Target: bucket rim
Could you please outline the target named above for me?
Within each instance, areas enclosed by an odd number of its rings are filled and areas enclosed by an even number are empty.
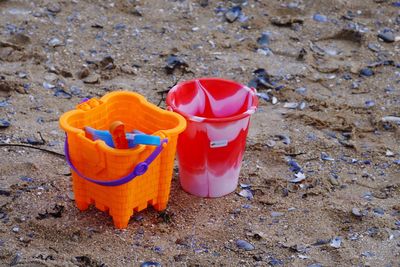
[[[258,98],[256,94],[257,92],[255,88],[247,86],[232,80],[220,78],[210,77],[201,77],[203,78],[198,78],[178,83],[168,92],[166,100],[167,106],[168,109],[173,111],[181,115],[186,119],[191,121],[200,122],[210,122],[217,123],[237,121],[241,119],[249,116],[255,112],[257,108],[258,104]],[[183,85],[191,83],[195,83],[197,81],[206,81],[204,80],[211,81],[215,81],[231,83],[237,85],[242,86],[244,90],[246,90],[251,94],[252,98],[252,106],[247,110],[237,115],[219,118],[211,118],[191,115],[180,110],[175,105],[172,100],[172,96],[173,92]]]

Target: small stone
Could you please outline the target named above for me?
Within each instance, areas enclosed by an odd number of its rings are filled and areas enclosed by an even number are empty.
[[[67,193],[67,197],[71,200],[73,200],[71,201],[75,200],[74,192],[70,191]]]
[[[253,245],[250,243],[244,240],[238,240],[237,239],[236,244],[239,249],[242,249],[246,251],[250,251],[255,249],[254,245]]]
[[[290,137],[285,134],[279,134],[274,136],[277,138],[279,139],[277,140],[281,140],[283,144],[288,145],[292,144],[291,143],[291,141]]]
[[[72,97],[72,95],[64,90],[63,89],[59,89],[54,92],[54,96],[66,99],[71,99]]]
[[[395,41],[395,37],[393,31],[390,29],[387,29],[383,30],[380,34],[379,32],[378,37],[384,41],[384,42],[391,43]]]
[[[12,230],[14,233],[18,233],[20,230],[20,228],[16,226],[17,227],[13,227]]]
[[[385,116],[384,118],[383,116],[381,120],[384,122],[391,122],[396,123],[400,125],[400,117],[392,116]]]
[[[328,153],[322,152],[321,153],[321,159],[325,161],[333,161],[336,159],[334,159],[327,154]]]
[[[363,217],[363,213],[358,208],[354,207],[353,209],[352,207],[352,214],[355,216],[360,218]]]
[[[21,260],[22,256],[21,258],[21,254],[22,253],[18,252],[16,254],[9,265],[10,266],[14,266],[18,264]]]
[[[295,90],[295,91],[300,94],[305,94],[307,90],[305,87],[300,87]]]
[[[284,108],[295,109],[299,106],[299,104],[295,102],[287,102],[284,104]]]
[[[161,267],[162,265],[160,263],[151,261],[146,261],[148,262],[144,262],[139,266],[142,267]]]
[[[384,213],[385,213],[383,208],[379,207],[375,208],[374,207],[373,211],[375,214],[380,215],[384,215]]]
[[[126,29],[126,25],[123,23],[117,23],[114,27],[115,30],[122,30]]]
[[[330,243],[330,246],[338,249],[339,248],[341,247],[342,239],[341,237],[336,237],[332,239]]]
[[[273,140],[268,140],[266,143],[267,146],[271,148],[273,148],[276,144],[277,143]]]
[[[4,119],[0,119],[0,129],[3,129],[8,128],[11,124],[8,120]]]
[[[376,255],[374,253],[369,251],[364,251],[366,252],[362,252],[361,255],[361,256],[366,257],[372,257]]]
[[[241,14],[241,10],[242,10],[240,6],[235,6],[230,9],[225,13],[225,17],[228,22],[232,23],[238,19]]]
[[[17,71],[17,76],[22,79],[27,78],[28,74],[27,73],[23,71],[19,71],[18,73]]]
[[[381,49],[380,45],[375,43],[369,43],[368,45],[368,49],[369,49],[374,52],[379,52]]]
[[[84,83],[89,84],[94,84],[99,83],[100,79],[100,76],[98,74],[94,73],[95,74],[92,74],[87,77],[83,80]]]
[[[57,3],[52,3],[47,6],[47,10],[53,13],[59,13],[61,10],[61,6]]]
[[[268,94],[266,93],[256,93],[257,96],[261,98],[267,102],[271,99],[270,98]]]
[[[304,173],[300,172],[296,173],[295,176],[296,178],[291,180],[290,182],[293,183],[298,183],[306,179],[306,177]]]
[[[388,157],[394,157],[395,155],[395,153],[389,150],[386,150],[385,156],[386,155]]]
[[[99,62],[100,66],[102,69],[106,69],[108,70],[113,69],[115,68],[114,61],[113,57],[112,57],[108,55],[109,56],[106,56]]]
[[[200,6],[204,8],[208,6],[209,4],[209,0],[200,0],[199,2]]]
[[[365,102],[365,106],[368,108],[375,106],[375,102],[372,100],[368,100],[366,101]]]
[[[57,81],[58,77],[57,75],[53,73],[50,73],[44,76],[45,81],[52,83],[53,82]]]
[[[274,105],[278,103],[278,99],[274,96],[272,98],[272,104]]]
[[[253,199],[253,192],[252,194],[251,190],[247,189],[244,189],[240,191],[239,194],[239,195],[248,199],[249,200]]]
[[[63,44],[63,42],[59,39],[55,37],[51,38],[48,42],[48,45],[52,47],[56,47],[64,45]]]
[[[45,89],[50,90],[56,87],[55,86],[55,85],[52,84],[46,81],[44,83],[43,81],[43,86]]]
[[[270,39],[270,34],[268,33],[262,33],[261,38],[260,36],[257,40],[257,43],[262,47],[267,47],[269,45]]]
[[[84,66],[77,72],[77,76],[79,79],[83,79],[89,76],[90,75],[90,71],[88,67]]]
[[[271,214],[272,217],[280,217],[284,215],[284,213],[282,212],[278,212],[272,211]]]
[[[328,179],[328,180],[331,184],[335,186],[339,186],[340,184],[338,180],[339,179],[337,179],[332,176],[331,175]]]
[[[72,85],[70,88],[70,91],[72,95],[79,96],[83,93],[82,92],[81,88],[80,88],[76,86]]]
[[[364,68],[360,70],[360,76],[369,77],[374,75],[374,71],[370,68]]]
[[[324,15],[322,15],[318,13],[316,13],[315,15],[314,13],[313,19],[318,22],[327,22],[328,20],[328,18]]]
[[[282,260],[271,257],[268,262],[269,265],[273,266],[284,265],[284,262]]]

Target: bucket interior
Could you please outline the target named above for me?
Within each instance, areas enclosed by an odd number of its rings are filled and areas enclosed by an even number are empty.
[[[216,119],[233,117],[247,112],[251,107],[255,105],[252,91],[247,87],[235,82],[221,79],[206,78],[204,79],[199,79],[179,84],[171,91],[168,101],[170,106],[176,111],[187,117],[192,116]]]
[[[160,113],[148,105],[144,105],[135,97],[127,95],[120,96],[122,97],[116,96],[110,97],[107,101],[93,110],[77,113],[68,117],[67,123],[74,128],[82,129],[87,126],[102,130],[108,130],[112,122],[117,121],[122,121],[125,125],[125,129],[127,132],[137,130],[144,132],[148,134],[153,134],[160,130],[169,130],[178,126],[180,122],[176,117],[164,113]]]

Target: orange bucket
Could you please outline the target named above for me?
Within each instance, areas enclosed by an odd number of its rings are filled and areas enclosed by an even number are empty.
[[[148,102],[143,96],[132,92],[119,91],[107,94],[100,99],[93,98],[78,105],[75,110],[69,111],[62,115],[60,119],[60,126],[66,133],[65,149],[67,161],[71,167],[76,205],[81,210],[85,210],[92,204],[101,211],[108,211],[112,218],[116,228],[126,228],[134,211],[138,212],[144,209],[150,204],[158,211],[164,210],[168,202],[178,136],[186,127],[185,119],[178,114],[164,110]],[[111,123],[118,120],[123,122],[127,131],[137,130],[160,137],[162,141],[159,147],[140,145],[130,149],[114,149],[101,140],[94,141],[86,137],[83,128],[87,126],[97,129],[107,129]]]

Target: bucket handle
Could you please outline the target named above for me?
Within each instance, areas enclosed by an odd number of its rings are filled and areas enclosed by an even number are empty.
[[[162,139],[160,144],[149,156],[146,160],[137,164],[129,174],[116,180],[110,181],[101,181],[90,178],[82,174],[73,164],[70,159],[68,144],[68,139],[66,135],[64,146],[65,157],[68,164],[73,171],[81,177],[88,181],[99,185],[106,186],[117,186],[122,185],[129,182],[138,176],[143,175],[148,170],[149,166],[162,151],[164,147],[164,144],[168,143],[168,138]]]

